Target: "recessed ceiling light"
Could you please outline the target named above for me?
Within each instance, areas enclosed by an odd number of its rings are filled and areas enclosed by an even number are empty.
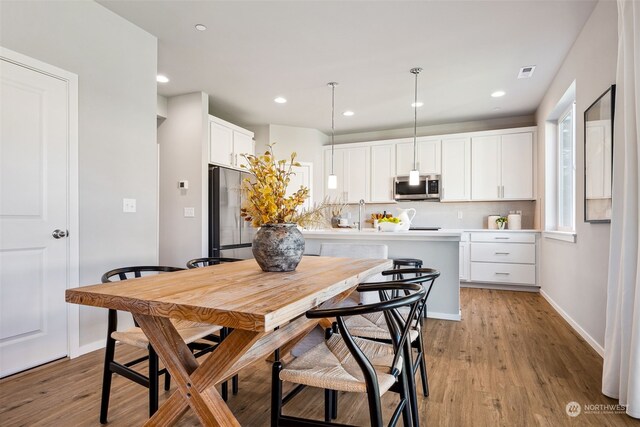
[[[504,96],[506,93],[504,91],[500,90],[492,93],[491,96],[492,97],[496,98]]]
[[[411,106],[414,108],[418,108],[423,106],[424,105],[422,101],[421,103],[420,101],[416,103],[412,103]]]
[[[344,111],[343,114],[345,116],[353,116],[354,114],[354,112],[349,110],[348,111]]]
[[[495,106],[494,111],[499,111],[502,109],[500,107],[496,107]]]
[[[274,102],[281,104],[283,104],[287,102],[287,100],[283,97],[276,97],[274,100]]]
[[[205,25],[201,24],[196,24],[195,27],[198,31],[204,31],[208,28]]]
[[[168,83],[170,81],[169,78],[163,75],[157,75],[157,82],[162,83]]]

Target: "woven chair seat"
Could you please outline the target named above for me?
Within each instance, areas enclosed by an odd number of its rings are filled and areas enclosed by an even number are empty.
[[[221,326],[203,323],[199,323],[185,320],[172,320],[171,321],[184,341],[188,344],[192,343],[199,339],[203,338],[220,330]],[[115,331],[110,335],[116,341],[144,349],[148,347],[149,343],[148,339],[140,327],[133,327],[123,331]]]
[[[391,339],[386,321],[382,312],[373,313],[364,315],[351,316],[344,321],[350,333],[354,336],[378,340],[389,340]],[[419,323],[417,328],[412,328],[409,332],[409,338],[412,343],[418,338],[419,330]],[[406,319],[409,313],[409,310],[402,307],[397,311]]]
[[[333,334],[329,339],[319,344],[287,365],[280,373],[281,380],[313,387],[350,392],[357,392],[366,393],[366,386],[362,371],[349,351],[342,337],[338,334]],[[354,338],[354,340],[371,363],[376,371],[380,395],[384,394],[396,382],[396,378],[390,373],[395,351],[391,345],[362,339]],[[399,356],[396,368],[400,371],[402,367],[402,358]]]

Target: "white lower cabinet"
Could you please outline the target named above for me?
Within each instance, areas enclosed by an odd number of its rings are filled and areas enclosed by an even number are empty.
[[[475,282],[481,282],[532,286],[536,286],[536,233],[516,232],[470,232],[470,281]]]
[[[496,263],[477,262],[471,261],[471,277],[472,281],[512,284],[535,285],[535,265]]]

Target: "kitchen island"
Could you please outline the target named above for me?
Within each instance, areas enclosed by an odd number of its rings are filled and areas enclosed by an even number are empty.
[[[325,230],[302,230],[306,241],[305,254],[319,254],[321,243],[384,244],[388,246],[388,258],[417,258],[423,260],[423,266],[440,270],[441,276],[436,280],[427,305],[428,317],[433,318],[451,320],[461,320],[459,296],[460,291],[459,266],[461,230],[421,231],[379,232],[372,229],[365,229],[361,231],[349,229],[329,229]]]

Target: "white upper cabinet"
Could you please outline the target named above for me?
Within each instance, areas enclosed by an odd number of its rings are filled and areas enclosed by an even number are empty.
[[[246,164],[246,160],[242,156],[242,154],[254,154],[255,150],[254,148],[253,133],[247,130],[213,116],[209,116],[209,162],[225,166],[239,168],[242,164]]]
[[[387,144],[385,145],[373,145],[371,148],[371,182],[370,186],[371,190],[371,196],[370,201],[380,203],[393,202],[393,178],[395,175],[396,162],[395,155],[395,144]]]
[[[441,144],[440,139],[421,139],[419,138],[417,142],[417,150],[416,163],[421,175],[428,174],[441,174]],[[413,142],[405,142],[396,144],[396,175],[409,175],[409,172],[414,169],[414,147]]]
[[[500,154],[500,136],[483,136],[472,138],[472,200],[495,200],[500,198],[501,193]]]
[[[325,188],[325,195],[329,197],[333,200],[339,200],[348,203],[357,203],[362,199],[369,202],[369,194],[370,184],[369,173],[371,164],[370,161],[370,151],[369,147],[357,147],[355,148],[335,148],[334,159],[334,173],[337,177],[337,189],[333,190]],[[325,150],[325,168],[324,181],[325,187],[331,172],[331,149]]]
[[[233,130],[214,121],[209,121],[209,138],[210,156],[209,160],[211,163],[215,163],[227,166],[231,166],[233,162]]]
[[[247,164],[247,161],[243,155],[249,154],[253,155],[255,151],[254,146],[253,135],[246,134],[238,131],[234,130],[233,137],[233,147],[235,167],[240,167]]]
[[[345,182],[344,172],[343,151],[340,149],[334,149],[335,153],[333,157],[333,172],[337,177],[337,189],[329,189],[327,186],[329,176],[332,172],[332,149],[327,149],[324,153],[324,175],[323,184],[325,197],[329,197],[332,201],[341,200],[344,198],[344,180]]]
[[[347,203],[357,203],[361,200],[369,201],[369,191],[370,155],[369,147],[359,147],[357,148],[344,149],[344,159],[345,193],[346,191],[345,199]]]
[[[441,201],[467,201],[471,199],[471,140],[467,137],[462,138],[442,139],[442,146]]]
[[[501,139],[502,161],[501,165],[502,179],[502,199],[533,199],[533,136],[531,132],[502,135]]]
[[[441,174],[441,202],[512,200],[532,200],[534,196],[533,161],[535,127],[525,128],[463,133],[419,138],[417,145],[417,165],[420,175]],[[413,168],[413,142],[410,137],[399,140],[391,140],[342,144],[335,148],[334,172],[338,180],[338,188],[330,191],[326,186],[331,170],[331,147],[326,147],[324,151],[324,196],[350,203],[357,203],[362,198],[368,203],[393,203],[393,179],[397,176],[408,175]]]
[[[486,136],[472,137],[472,186],[471,190],[472,200],[533,200],[533,132],[520,132]]]

